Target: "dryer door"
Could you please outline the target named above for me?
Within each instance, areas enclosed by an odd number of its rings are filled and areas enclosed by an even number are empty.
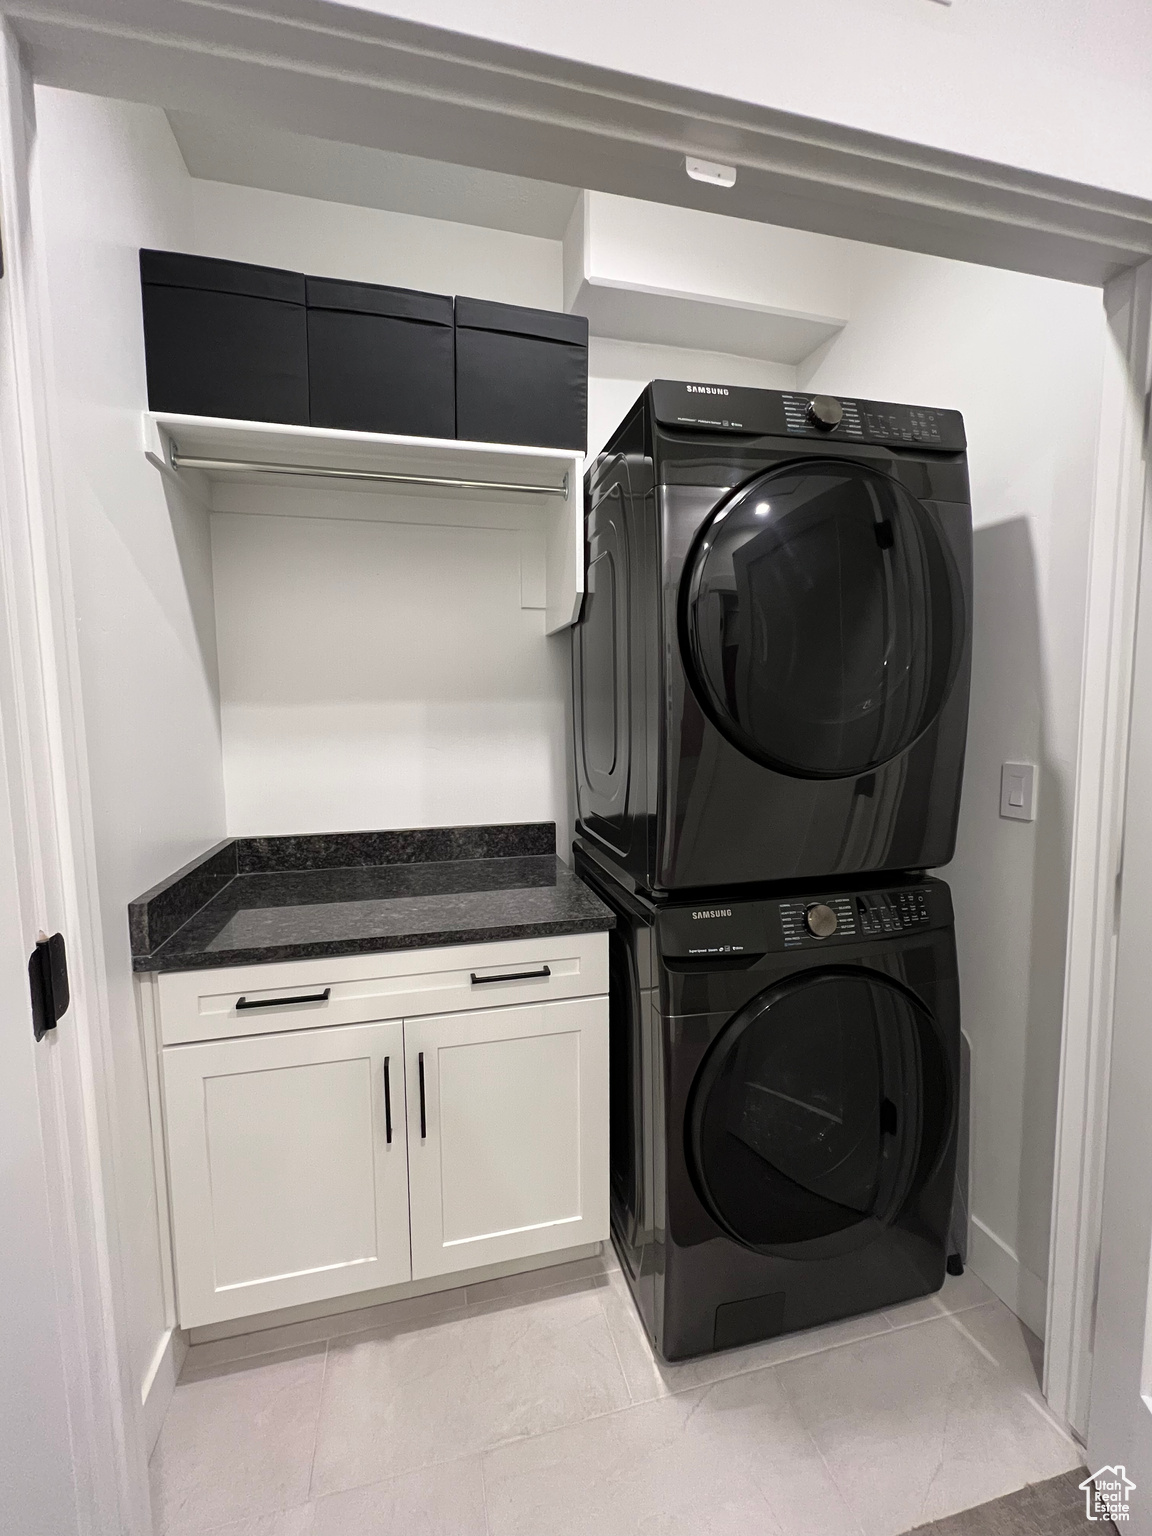
[[[930,726],[948,696],[962,657],[966,616],[958,570],[934,515],[890,476],[848,459],[813,459],[776,468],[752,481],[715,512],[701,531],[685,569],[681,594],[681,636],[687,672],[702,707],[732,744],[764,765],[799,778],[838,778],[867,773],[898,755]]]
[[[689,1161],[694,1181],[710,1213],[731,1236],[754,1250],[803,1256],[804,1245],[826,1253],[829,1239],[841,1235],[837,1248],[860,1246],[893,1221],[945,1152],[951,1130],[954,1097],[945,1055],[933,1019],[909,991],[880,974],[857,968],[830,968],[805,973],[760,994],[732,1019],[712,1045],[694,1085],[688,1116]]]

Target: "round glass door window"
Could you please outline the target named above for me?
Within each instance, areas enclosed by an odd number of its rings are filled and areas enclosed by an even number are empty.
[[[711,1214],[730,1235],[750,1248],[771,1252],[856,1229],[861,1242],[895,1218],[943,1148],[952,1121],[948,1069],[931,1017],[905,990],[874,972],[830,970],[810,972],[761,994],[737,1014],[713,1044],[694,1085],[688,1116],[688,1152],[694,1182]]]
[[[772,470],[751,483],[715,512],[702,531],[685,571],[682,613],[687,667],[696,695],[715,724],[735,746],[765,765],[800,778],[850,777],[873,770],[909,747],[935,719],[954,681],[963,647],[965,611],[956,565],[933,518],[897,481],[865,465],[845,460],[810,460]]]

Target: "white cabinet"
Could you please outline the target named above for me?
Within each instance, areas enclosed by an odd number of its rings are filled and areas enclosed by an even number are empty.
[[[413,1278],[419,1279],[567,1248],[608,1236],[608,1073],[606,1000],[586,998],[455,1014],[405,1021]]]
[[[385,1022],[183,1045],[163,1051],[163,1068],[168,1159],[180,1323],[189,1327],[394,1284],[411,1279],[402,1023]]]
[[[599,933],[279,964],[170,973],[147,980],[162,1065],[164,1140],[178,1323],[191,1328],[518,1261],[603,1241],[609,1236],[609,1170],[607,940]]]

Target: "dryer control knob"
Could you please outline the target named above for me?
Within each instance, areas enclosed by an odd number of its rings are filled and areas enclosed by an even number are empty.
[[[823,939],[829,937],[836,932],[838,925],[838,919],[834,910],[825,904],[819,903],[808,907],[806,913],[806,921],[808,929],[815,937]]]
[[[843,416],[842,404],[834,397],[817,394],[810,402],[807,413],[809,421],[821,430],[830,431],[839,425]]]

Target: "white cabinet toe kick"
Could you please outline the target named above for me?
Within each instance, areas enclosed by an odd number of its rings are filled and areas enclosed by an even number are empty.
[[[170,1215],[177,1323],[192,1328],[436,1278],[573,1249],[608,1238],[608,935],[596,933],[140,977],[144,1027],[154,1030],[159,1068],[153,1084],[164,1129],[159,1179]]]

